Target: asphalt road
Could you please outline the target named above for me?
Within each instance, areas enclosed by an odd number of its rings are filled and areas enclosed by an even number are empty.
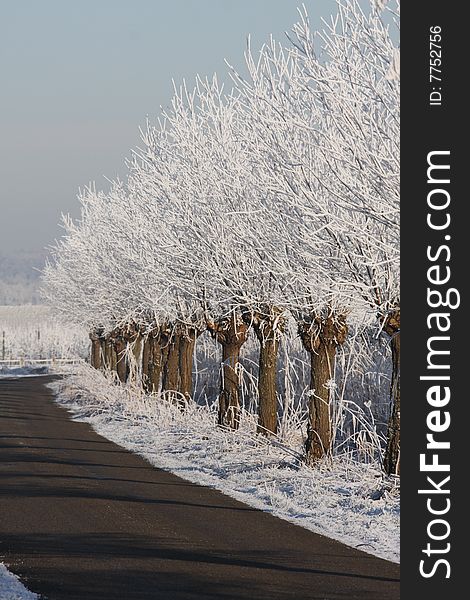
[[[399,567],[251,508],[211,489],[199,486],[152,467],[146,461],[98,435],[86,424],[71,421],[66,411],[54,403],[52,394],[45,386],[49,376],[0,381],[0,559],[34,591],[51,600],[137,600],[158,599],[181,600],[245,599],[254,600],[386,600],[399,598]]]

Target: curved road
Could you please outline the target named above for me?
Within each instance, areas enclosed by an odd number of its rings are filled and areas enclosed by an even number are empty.
[[[33,377],[20,379],[0,380],[0,559],[34,591],[51,600],[145,600],[149,599],[190,600],[234,599],[259,600],[386,600],[399,598],[399,566],[371,556],[249,507],[209,488],[202,487],[150,466],[146,461],[96,434],[89,425],[71,421],[66,410],[54,403],[53,395],[45,386],[50,377]]]

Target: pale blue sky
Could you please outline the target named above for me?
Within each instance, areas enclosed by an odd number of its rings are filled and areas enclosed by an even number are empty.
[[[0,0],[0,253],[11,253],[21,249],[39,251],[61,234],[58,224],[62,211],[78,216],[76,196],[78,188],[94,180],[99,188],[107,186],[104,176],[111,178],[125,173],[124,159],[139,142],[138,126],[145,122],[146,115],[156,116],[160,105],[166,106],[171,96],[171,79],[193,81],[195,74],[208,75],[225,72],[224,57],[239,68],[242,64],[247,35],[251,33],[253,49],[259,48],[272,32],[279,40],[297,19],[298,0]],[[312,22],[317,24],[334,11],[334,0],[305,0]]]

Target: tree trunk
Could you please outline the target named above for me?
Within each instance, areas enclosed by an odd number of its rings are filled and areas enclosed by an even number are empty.
[[[197,331],[193,328],[188,328],[180,334],[179,355],[179,385],[178,390],[187,402],[191,399],[193,390],[192,378],[193,362],[195,345],[197,337]]]
[[[101,343],[101,351],[102,363],[102,367],[104,370],[108,369],[108,350],[109,340],[108,336],[106,336],[102,338]]]
[[[141,371],[142,375],[142,385],[145,391],[147,392],[151,391],[149,383],[149,373],[150,365],[152,354],[152,340],[150,335],[148,335],[143,339]]]
[[[320,343],[318,349],[310,354],[311,358],[311,376],[309,406],[309,418],[306,445],[307,462],[312,464],[330,452],[331,446],[330,391],[327,385],[332,376],[332,371],[334,368],[336,349],[335,345],[331,344]]]
[[[127,361],[125,355],[126,346],[126,342],[123,336],[119,332],[114,338],[113,343],[116,354],[116,370],[120,381],[124,384],[127,380],[128,370]]]
[[[134,382],[138,383],[142,383],[142,353],[143,339],[142,334],[138,331],[132,334],[132,354],[133,358],[131,367],[130,372],[130,377]]]
[[[297,327],[305,349],[310,353],[311,365],[311,375],[308,414],[307,439],[305,444],[306,454],[306,462],[312,465],[322,458],[330,453],[332,441],[332,429],[330,411],[330,391],[328,383],[334,377],[335,361],[337,347],[345,342],[347,331],[344,315],[333,314],[326,318],[313,315],[311,319],[300,323]]]
[[[232,429],[238,429],[240,412],[238,367],[241,347],[245,343],[248,333],[248,327],[240,318],[238,314],[234,314],[228,318],[212,323],[208,323],[208,328],[222,347],[222,365],[220,387],[218,415],[218,424]]]
[[[105,343],[105,356],[106,368],[112,371],[117,372],[117,357],[114,345],[112,339],[108,337]]]
[[[102,370],[107,368],[107,354],[106,356],[107,350],[107,337],[103,335],[100,340],[101,365]]]
[[[258,393],[259,391],[258,426],[257,431],[266,435],[270,433],[277,434],[277,360],[279,341],[273,336],[260,343]]]
[[[240,344],[222,344],[222,361],[223,363],[219,398],[218,417],[218,424],[233,429],[238,429],[239,423],[240,406],[239,397],[239,389],[238,374],[236,369],[239,362],[240,348]]]
[[[168,339],[166,346],[167,354],[163,370],[162,391],[173,400],[176,398],[180,383],[179,362],[181,334],[175,327],[172,333],[167,339]]]
[[[384,458],[384,468],[387,474],[392,475],[398,475],[400,472],[400,311],[396,309],[387,319],[384,329],[391,337],[392,365],[392,372],[390,393],[391,405],[391,412],[388,425],[387,436],[387,443]]]
[[[160,386],[160,382],[164,357],[159,334],[150,336],[150,361],[148,369],[148,380],[149,392],[158,393]]]
[[[102,365],[101,348],[101,339],[96,333],[92,332],[89,335],[91,342],[91,366],[96,369],[100,369]]]
[[[260,343],[258,386],[259,397],[258,410],[258,424],[257,431],[264,435],[277,434],[277,360],[279,344],[279,334],[282,330],[284,323],[281,310],[275,307],[267,307],[263,312],[250,316],[251,322]],[[248,319],[248,315],[244,315],[245,323]]]
[[[160,345],[161,343],[161,382],[160,386],[162,392],[164,392],[165,380],[167,367],[168,357],[169,357],[170,345],[169,340],[166,335],[162,335]]]

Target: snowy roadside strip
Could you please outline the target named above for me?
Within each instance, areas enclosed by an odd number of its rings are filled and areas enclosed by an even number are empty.
[[[8,570],[4,564],[0,562],[0,599],[9,600],[38,600],[38,595],[26,589],[16,576]]]
[[[255,425],[248,415],[244,416],[237,433],[216,427],[214,407],[191,406],[184,413],[171,404],[146,396],[134,388],[114,385],[99,372],[87,366],[80,366],[76,374],[48,385],[56,394],[57,402],[71,412],[75,420],[89,423],[97,433],[129,450],[142,456],[154,466],[171,472],[191,482],[214,488],[250,506],[267,512],[310,530],[382,558],[399,563],[399,491],[394,482],[383,478],[378,466],[358,463],[346,458],[335,458],[332,464],[324,464],[314,470],[303,465],[297,458],[301,443],[272,444],[254,435]]]

